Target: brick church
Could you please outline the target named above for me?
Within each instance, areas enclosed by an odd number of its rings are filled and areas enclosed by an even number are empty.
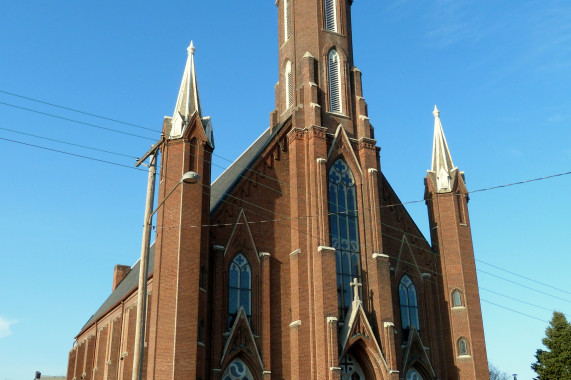
[[[275,88],[276,100],[268,128],[217,180],[211,182],[211,158],[215,147],[211,119],[202,114],[191,45],[173,117],[165,117],[160,144],[159,202],[155,240],[150,250],[146,292],[140,291],[146,302],[141,371],[143,379],[167,380],[358,379],[489,379],[464,175],[453,163],[436,106],[432,161],[425,180],[425,196],[430,226],[430,243],[424,238],[381,171],[380,152],[363,95],[361,73],[353,63],[351,23],[351,0],[277,0],[279,45],[279,80]],[[115,268],[112,293],[80,331],[69,357],[67,379],[136,379],[138,370],[134,369],[140,262],[131,267],[119,265]],[[198,184],[180,183],[181,176],[190,170],[199,174]]]

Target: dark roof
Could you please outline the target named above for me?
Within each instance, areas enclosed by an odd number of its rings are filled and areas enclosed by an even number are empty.
[[[228,167],[211,185],[210,208],[210,213],[213,213],[228,194],[238,182],[243,175],[258,157],[261,152],[267,147],[269,143],[282,127],[286,123],[282,123],[273,129],[269,128],[263,132],[261,136]]]
[[[86,323],[81,330],[82,332],[88,327],[109,311],[112,308],[123,300],[131,292],[138,287],[139,275],[140,259],[131,269],[125,277],[95,313]],[[154,256],[155,246],[153,242],[149,250],[148,271],[149,274],[153,273],[154,265]]]

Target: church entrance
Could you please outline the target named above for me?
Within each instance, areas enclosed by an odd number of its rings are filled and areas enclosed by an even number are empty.
[[[340,363],[341,371],[341,380],[366,380],[364,373],[360,365],[356,359],[350,354],[346,354],[342,359]]]

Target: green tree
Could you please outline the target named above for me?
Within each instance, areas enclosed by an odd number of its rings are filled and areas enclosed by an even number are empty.
[[[531,367],[537,374],[536,380],[571,380],[571,325],[566,319],[564,314],[559,312],[554,312],[552,319],[546,331],[546,337],[541,340],[543,344],[548,350],[537,349],[536,356],[537,362],[532,364]]]

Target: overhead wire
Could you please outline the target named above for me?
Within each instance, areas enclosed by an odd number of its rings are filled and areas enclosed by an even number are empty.
[[[6,103],[0,102],[1,104],[53,117],[110,131],[129,135],[135,137],[150,139],[145,137],[91,124],[38,111]],[[3,140],[61,153],[73,156],[101,162],[119,166],[127,167],[134,169],[133,167],[109,161],[53,149],[9,139],[1,138]],[[522,181],[475,190],[468,193],[473,193],[485,191],[547,179],[570,174],[571,172],[568,172]],[[133,124],[124,122],[77,110],[30,98],[15,94],[9,93],[8,94],[69,110],[104,119],[122,123],[127,125],[138,126]],[[128,156],[118,153],[104,150],[61,141],[31,134],[28,134],[4,128],[0,128],[9,131],[35,137],[66,144],[113,154]],[[413,203],[425,202],[424,198],[423,200],[404,202],[397,204],[380,206],[383,207],[389,207]],[[246,202],[253,206],[260,208],[265,211],[279,215],[279,214],[250,202]],[[254,171],[255,173],[263,176],[264,178],[273,179],[272,177],[267,176],[262,173]],[[546,286],[542,282],[535,281],[524,276],[519,276]],[[240,176],[258,184],[264,185],[242,175]],[[415,235],[409,232],[403,231],[402,232],[415,236]],[[215,156],[231,161],[221,156],[217,155]],[[570,301],[558,297],[554,297],[569,302]],[[223,168],[219,165],[211,163],[215,166]],[[283,218],[280,220],[287,220],[292,218]],[[415,237],[425,240],[424,237]],[[552,296],[541,291],[540,293]],[[150,130],[152,129],[143,127],[141,128]],[[257,221],[260,223],[270,221]],[[514,274],[515,273],[505,270],[504,271]],[[244,199],[236,198],[244,202]],[[245,169],[252,171],[249,167]],[[7,93],[7,92],[0,90],[0,92]],[[521,285],[521,284],[511,281],[516,284]],[[136,170],[147,171],[143,169]],[[270,187],[268,187],[273,190],[277,190]],[[559,290],[558,288],[552,287],[553,288]],[[500,276],[495,277],[502,278]],[[277,219],[271,220],[276,221]],[[497,267],[499,269],[504,269]]]

